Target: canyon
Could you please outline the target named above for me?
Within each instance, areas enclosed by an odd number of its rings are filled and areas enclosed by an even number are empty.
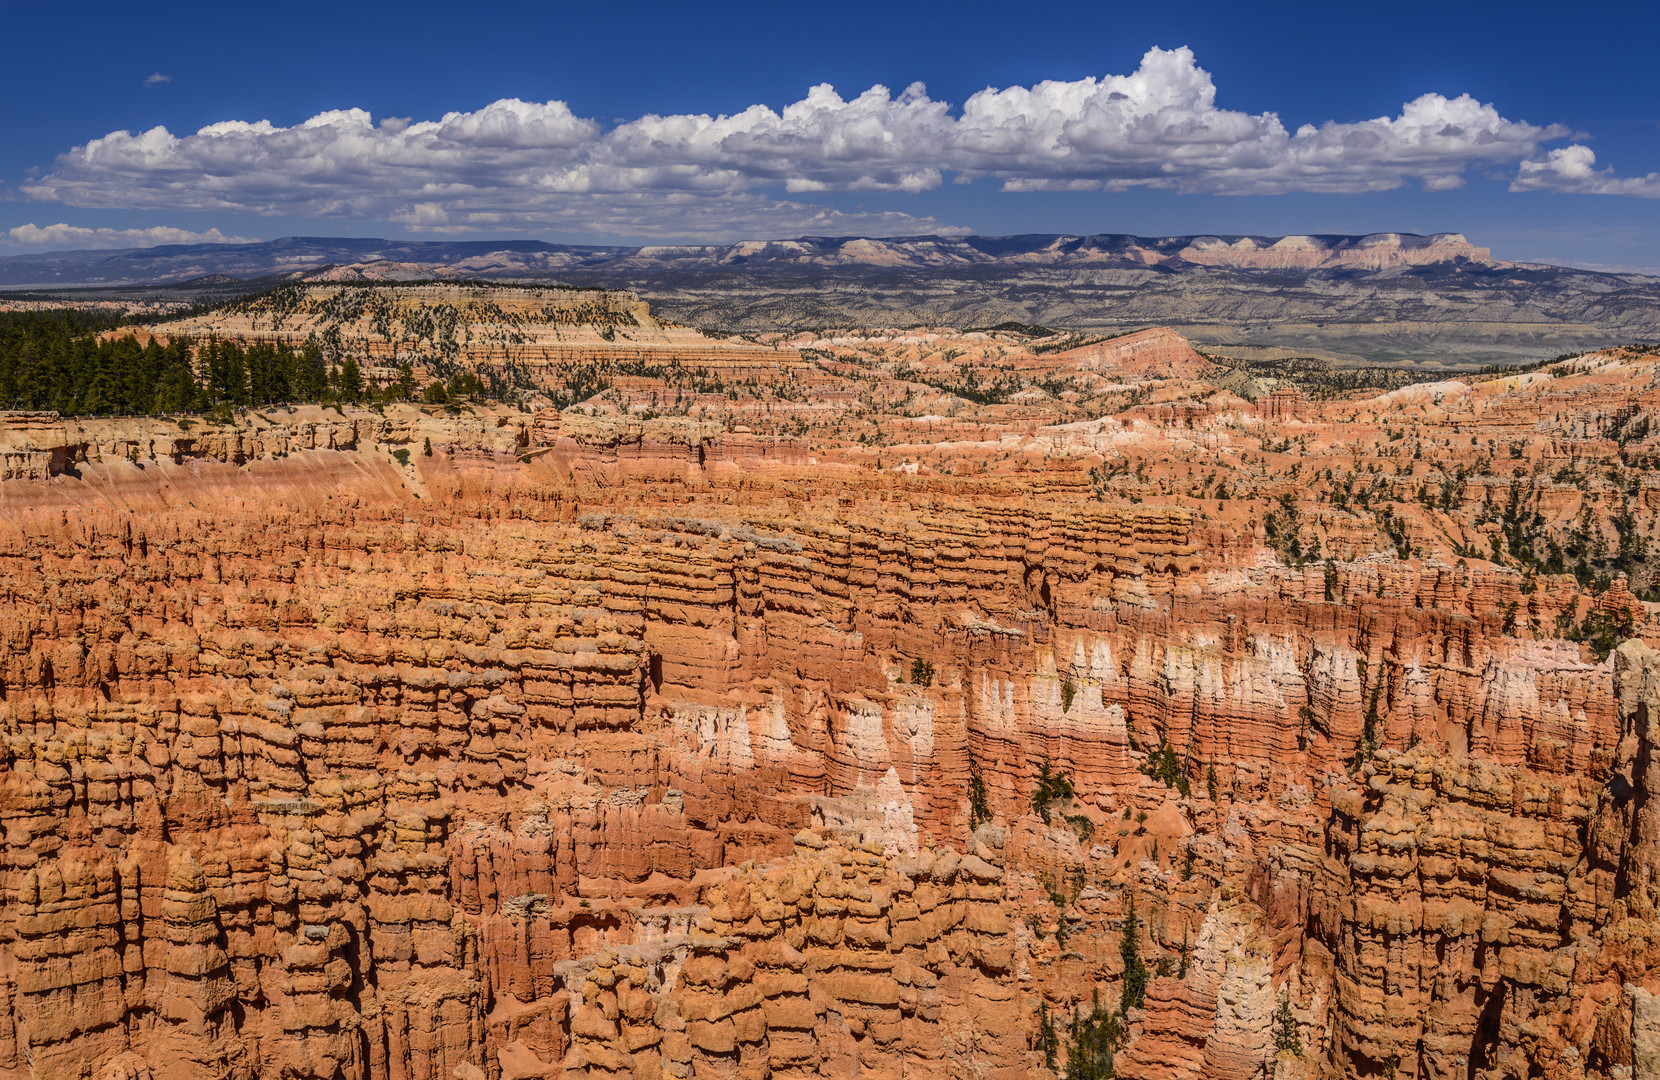
[[[1333,385],[1330,372],[1247,370],[1161,326],[1119,336],[1029,327],[693,332],[626,293],[335,282],[145,327],[143,334],[300,343],[329,333],[383,379],[408,362],[421,382],[484,367],[518,372],[514,401],[255,406],[213,417],[82,418],[0,413],[0,1076],[376,1080],[743,1077],[1628,1078],[1660,1075],[1660,729],[1660,549],[1649,552],[1660,513],[1660,354],[1638,346],[1401,386]]]

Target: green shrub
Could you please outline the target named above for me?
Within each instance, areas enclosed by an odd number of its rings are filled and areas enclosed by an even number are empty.
[[[1034,810],[1046,824],[1051,821],[1050,807],[1055,801],[1072,798],[1075,794],[1073,784],[1064,773],[1053,771],[1048,760],[1043,760],[1037,786],[1032,796],[1031,805]]]
[[[978,828],[980,824],[989,822],[992,816],[989,807],[986,788],[978,769],[971,769],[969,785],[970,825],[971,830]]]
[[[1159,749],[1153,752],[1141,770],[1144,774],[1164,782],[1167,788],[1176,788],[1184,798],[1191,795],[1190,784],[1180,761],[1172,748],[1167,745],[1162,745]]]

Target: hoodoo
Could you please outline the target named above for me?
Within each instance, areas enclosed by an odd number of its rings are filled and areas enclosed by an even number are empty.
[[[1652,537],[1660,493],[1649,476],[1660,357],[1637,348],[1430,384],[1200,354],[1167,329],[1114,338],[1024,328],[851,331],[697,342],[628,297],[329,283],[235,308],[152,331],[277,358],[283,334],[355,336],[375,404],[216,405],[194,419],[0,416],[0,1076],[387,1080],[749,1076],[1498,1077],[1648,1075],[1660,1029],[1653,717],[1660,713]],[[401,365],[414,384],[462,389],[397,402]],[[515,405],[488,395],[517,378]]]

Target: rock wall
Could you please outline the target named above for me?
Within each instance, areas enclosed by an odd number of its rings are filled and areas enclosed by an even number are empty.
[[[1649,884],[1657,837],[1649,826],[1651,727],[1660,655],[1636,641],[1615,654],[1614,675],[1622,719],[1617,755],[1601,756],[1583,773],[1565,775],[1458,754],[1446,756],[1423,744],[1404,751],[1381,750],[1360,769],[1361,785],[1335,791],[1323,860],[1299,875],[1291,870],[1297,855],[1269,862],[1256,883],[1260,901],[1305,924],[1334,976],[1329,1032],[1335,1057],[1359,1071],[1409,1076],[1577,1077],[1647,1075],[1638,1061],[1649,1030],[1648,997],[1655,985],[1654,890]]]

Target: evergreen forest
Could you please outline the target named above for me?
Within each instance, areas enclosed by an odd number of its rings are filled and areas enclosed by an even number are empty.
[[[367,402],[421,398],[438,404],[462,395],[485,392],[477,376],[468,372],[421,389],[408,363],[388,385],[375,387],[365,376],[356,359],[348,356],[331,363],[315,341],[296,349],[285,344],[254,343],[246,346],[233,341],[141,343],[134,336],[100,337],[120,323],[114,318],[74,311],[0,312],[0,409],[55,411],[65,416],[162,415],[292,403]]]

